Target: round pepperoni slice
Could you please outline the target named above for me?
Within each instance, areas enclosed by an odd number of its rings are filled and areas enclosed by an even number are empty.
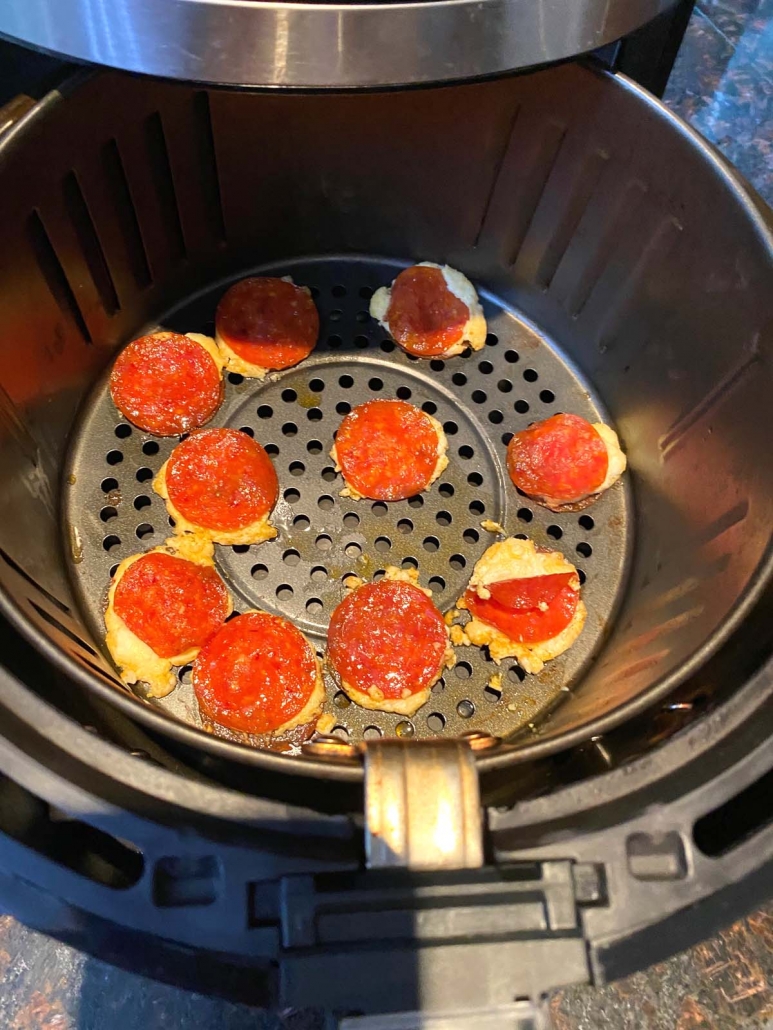
[[[318,688],[318,671],[314,652],[304,636],[289,622],[279,617],[260,612],[250,612],[228,621],[201,651],[194,667],[192,682],[202,713],[212,721],[235,730],[253,734],[271,733],[284,728],[302,713]]]
[[[552,507],[579,502],[598,491],[606,478],[608,466],[608,455],[606,445],[594,427],[582,417],[572,414],[558,414],[515,434],[508,445],[507,462],[509,473],[514,485],[526,494]]]
[[[166,487],[169,499],[174,508],[195,526],[226,532],[238,530],[257,522],[269,513],[278,497],[278,479],[271,460],[261,445],[244,433],[229,428],[217,428],[193,434],[174,449],[166,466]]]
[[[432,418],[418,408],[401,400],[372,400],[356,407],[343,419],[336,436],[335,449],[338,464],[348,485],[367,498],[390,501],[404,499],[426,490],[434,478],[440,457],[438,431]]]
[[[579,592],[567,584],[574,574],[558,575],[511,582],[527,583],[527,587],[517,590],[508,586],[499,592],[499,596],[512,596],[518,607],[501,604],[495,595],[494,587],[501,584],[489,584],[492,597],[483,600],[474,590],[468,590],[465,595],[466,606],[474,616],[499,630],[512,641],[519,643],[536,643],[551,640],[569,626],[575,614],[579,600]],[[549,584],[538,584],[540,579],[551,580]],[[558,583],[562,580],[568,580],[562,585]]]
[[[383,580],[358,587],[338,605],[332,614],[328,634],[328,651],[331,662],[342,682],[365,694],[390,700],[404,699],[427,688],[439,674],[444,662],[448,638],[443,618],[433,603],[417,586],[401,581]]]
[[[308,290],[280,278],[266,277],[253,277],[239,281],[228,290],[219,302],[216,314],[216,328],[219,338],[242,360],[252,365],[271,370],[288,368],[307,358],[316,344],[319,332],[319,315]]]
[[[113,599],[113,609],[132,633],[146,644],[161,658],[170,658],[182,655],[194,648],[199,648],[216,632],[230,612],[230,603],[226,586],[214,568],[159,552],[151,552],[132,563],[122,575],[116,586]]]
[[[115,405],[127,419],[142,430],[160,436],[173,436],[198,428],[211,419],[220,406],[223,394],[223,386],[219,368],[212,357],[200,343],[175,333],[165,332],[142,337],[130,343],[118,356],[110,375],[110,392]]]
[[[387,322],[394,340],[408,352],[424,358],[443,354],[459,340],[470,317],[470,309],[448,287],[442,271],[438,268],[423,266],[413,266],[401,272],[393,282],[387,314]]]

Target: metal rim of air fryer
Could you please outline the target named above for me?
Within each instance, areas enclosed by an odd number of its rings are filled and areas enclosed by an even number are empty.
[[[489,76],[573,57],[617,40],[669,8],[669,0],[585,1],[581,3],[520,3],[508,0],[418,0],[406,3],[264,3],[176,0],[160,5],[123,3],[121,36],[116,35],[107,19],[94,18],[90,5],[79,0],[59,1],[53,18],[48,0],[29,0],[23,5],[9,5],[0,15],[0,30],[10,38],[33,45],[48,52],[127,71],[217,85],[316,89],[350,89],[366,87],[396,87]],[[443,39],[441,47],[427,47],[427,39]],[[332,62],[325,39],[337,54]],[[377,48],[362,42],[378,39]]]
[[[159,713],[101,682],[63,652],[26,620],[4,589],[0,594],[0,608],[25,637],[50,661],[78,683],[150,729],[187,747],[201,749],[220,759],[234,760],[244,765],[261,767],[275,772],[353,782],[362,780],[361,764],[333,763],[306,757],[302,758],[258,750],[219,739]],[[761,564],[741,601],[709,639],[705,641],[682,667],[642,694],[611,712],[557,738],[524,744],[512,750],[505,744],[501,749],[477,756],[479,769],[483,773],[544,758],[600,735],[642,712],[663,698],[707,660],[739,627],[760,596],[773,572],[773,553],[769,551],[766,560]],[[737,201],[766,238],[773,254],[773,240],[762,210],[730,165],[695,132],[654,98],[629,82],[628,87],[639,93],[642,100],[670,120],[680,133],[687,135],[733,192]],[[13,127],[12,134],[19,143],[23,131],[45,107],[45,100]]]

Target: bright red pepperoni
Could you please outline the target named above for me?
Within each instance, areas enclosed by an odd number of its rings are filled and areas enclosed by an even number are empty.
[[[508,445],[507,458],[508,470],[514,485],[528,495],[552,507],[575,503],[595,493],[603,484],[608,468],[608,454],[603,440],[593,426],[582,417],[572,414],[558,414],[515,434]]]
[[[336,436],[336,454],[346,482],[364,496],[373,499],[393,501],[410,497],[428,488],[438,462],[439,439],[437,430],[429,416],[418,408],[401,400],[373,400],[357,406],[343,419]]]
[[[567,584],[574,574],[559,574],[488,585],[492,595],[490,599],[481,599],[474,590],[468,590],[465,595],[465,603],[473,615],[504,633],[510,640],[523,643],[534,643],[548,641],[560,633],[572,622],[579,600],[579,592]],[[514,603],[510,605],[501,601],[510,597]],[[539,604],[547,604],[547,609],[540,608]],[[514,584],[526,584],[520,588]]]
[[[193,524],[207,529],[228,532],[243,528],[261,519],[271,510],[278,497],[278,479],[271,460],[261,445],[242,432],[226,428],[216,428],[195,433],[173,449],[166,468],[166,487],[172,505]]]
[[[441,269],[425,266],[413,266],[401,272],[392,284],[390,300],[386,320],[394,340],[408,352],[423,357],[431,357],[443,354],[460,339],[463,330],[470,317],[469,309],[448,287]]]
[[[425,689],[438,675],[443,665],[448,638],[443,618],[431,600],[417,587],[405,582],[382,580],[358,588],[347,596],[332,613],[328,634],[328,654],[338,676],[364,694],[374,686],[388,699],[399,699]]]
[[[316,344],[319,332],[319,315],[308,290],[279,278],[267,277],[252,277],[240,281],[233,285],[219,301],[216,316],[216,327],[219,337],[244,361],[265,369],[285,369],[307,358]]]
[[[160,552],[152,552],[141,557],[127,568],[114,590],[113,609],[132,633],[145,643],[160,657],[169,658],[182,655],[191,649],[201,647],[218,629],[229,613],[230,605],[226,587],[215,569]]]
[[[296,717],[308,703],[317,683],[317,668],[314,652],[302,634],[289,622],[279,617],[259,612],[251,612],[232,619],[203,648],[194,666],[192,681],[202,713],[213,721],[235,730],[257,735],[274,731]]]
[[[141,429],[159,436],[177,435],[202,426],[215,414],[222,400],[223,386],[220,371],[210,354],[198,343],[182,335],[165,331],[134,340],[119,354],[110,376],[111,396],[116,406],[126,418]]]

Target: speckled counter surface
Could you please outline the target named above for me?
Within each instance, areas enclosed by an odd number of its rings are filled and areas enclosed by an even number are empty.
[[[113,968],[29,930],[7,916],[0,916],[0,1030],[150,1030],[192,1027],[204,1030],[316,1030],[323,1024],[319,1012],[269,1013],[181,991]],[[662,964],[601,989],[576,987],[552,998],[551,1009],[555,1030],[756,1030],[773,1026],[773,904],[736,923],[709,941]],[[666,102],[720,148],[768,202],[773,203],[773,0],[702,0],[695,10],[666,94]]]

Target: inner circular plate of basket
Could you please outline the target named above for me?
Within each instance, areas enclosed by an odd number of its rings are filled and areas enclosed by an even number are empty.
[[[554,514],[518,494],[508,479],[505,463],[506,445],[512,433],[560,411],[577,413],[594,422],[605,418],[600,399],[548,339],[493,296],[481,295],[490,333],[484,349],[447,360],[416,360],[397,348],[367,311],[373,290],[392,281],[401,265],[386,260],[332,257],[259,268],[254,274],[288,276],[312,289],[321,319],[320,341],[312,356],[298,367],[257,380],[227,375],[224,404],[210,425],[226,425],[249,433],[269,451],[280,481],[279,501],[272,516],[279,537],[257,546],[216,547],[216,563],[233,592],[236,612],[255,607],[291,619],[323,654],[329,615],[344,595],[344,580],[352,573],[367,580],[380,578],[387,565],[415,569],[443,613],[463,594],[476,561],[498,536],[482,528],[486,519],[501,524],[507,535],[528,536],[539,546],[560,550],[579,570],[589,617],[578,643],[536,675],[525,675],[510,658],[498,666],[477,648],[457,648],[457,665],[443,674],[426,705],[411,718],[361,709],[349,702],[328,673],[325,712],[334,717],[336,734],[355,740],[382,735],[430,737],[478,730],[508,738],[535,725],[566,691],[570,691],[602,644],[624,585],[632,542],[631,498],[626,478],[584,513]],[[125,423],[111,402],[106,377],[93,392],[71,444],[65,484],[65,524],[80,537],[82,560],[69,565],[85,618],[96,639],[104,640],[103,614],[111,572],[124,557],[160,545],[173,532],[163,501],[152,491],[152,480],[178,440],[154,438]],[[329,456],[338,424],[352,407],[374,397],[405,399],[441,421],[448,439],[449,467],[425,494],[392,504],[340,497],[343,481]],[[177,307],[162,320],[164,328],[213,334],[215,306],[226,285],[221,284]],[[187,723],[202,726],[186,667],[173,694],[150,702]]]

